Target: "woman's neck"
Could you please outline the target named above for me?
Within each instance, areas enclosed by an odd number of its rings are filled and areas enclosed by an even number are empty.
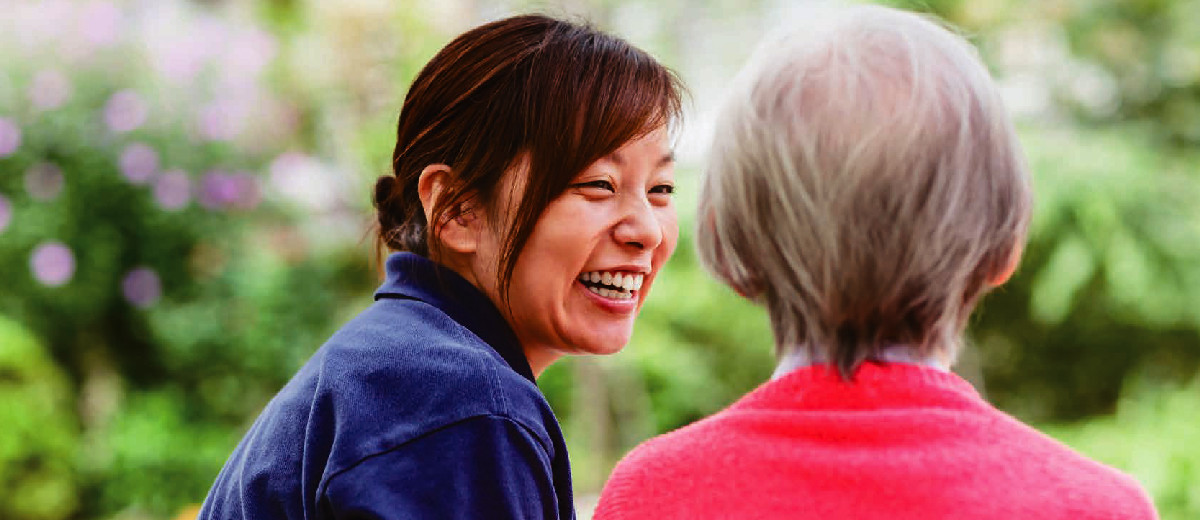
[[[882,349],[879,355],[867,359],[869,360],[890,363],[904,363],[924,366],[946,372],[950,371],[951,361],[941,354],[923,355],[914,347],[907,345],[892,345]],[[803,346],[794,346],[785,350],[780,356],[775,370],[770,379],[777,379],[795,370],[818,364],[831,363],[823,352],[812,352]]]

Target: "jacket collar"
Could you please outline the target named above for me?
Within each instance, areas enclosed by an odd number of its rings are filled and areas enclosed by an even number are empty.
[[[490,346],[517,372],[532,382],[536,382],[527,359],[511,327],[488,297],[472,284],[452,270],[414,253],[403,252],[390,254],[385,263],[386,279],[374,295],[375,300],[394,298],[418,300],[436,307],[458,323],[464,326]]]

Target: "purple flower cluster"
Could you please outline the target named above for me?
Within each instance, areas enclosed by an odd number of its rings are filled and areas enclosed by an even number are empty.
[[[141,308],[148,308],[158,301],[162,294],[162,286],[158,274],[152,269],[145,267],[139,267],[127,273],[122,282],[122,290],[124,298],[135,306]]]
[[[21,142],[21,133],[20,129],[14,122],[9,119],[4,117],[0,117],[0,159],[9,156],[16,152]]]
[[[121,172],[128,181],[134,184],[140,185],[148,183],[158,171],[160,165],[158,153],[150,146],[144,143],[136,142],[127,145],[121,154],[118,162]]]
[[[193,204],[211,211],[248,211],[260,206],[265,180],[255,173],[174,160],[148,133],[180,123],[193,144],[204,147],[211,141],[253,156],[269,155],[291,139],[298,128],[299,112],[291,103],[274,95],[262,78],[280,51],[275,37],[255,24],[193,10],[181,2],[140,2],[136,8],[114,0],[39,0],[0,7],[0,54],[26,58],[17,77],[33,74],[14,91],[23,107],[20,115],[0,116],[0,161],[19,152],[33,157],[21,180],[29,201],[42,204],[62,200],[84,173],[62,168],[69,164],[34,156],[42,145],[37,125],[75,115],[70,111],[89,110],[77,119],[96,122],[105,132],[102,142],[117,144],[116,167],[125,181],[146,191],[162,211],[181,212]],[[295,198],[323,208],[332,194],[328,182],[307,182],[329,178],[327,166],[312,157],[293,153],[274,165],[273,176]],[[29,254],[29,268],[34,279],[47,287],[67,286],[77,274],[76,255],[64,242],[47,238]],[[163,284],[157,271],[144,265],[125,273],[120,289],[128,303],[144,309],[162,298]],[[14,202],[0,195],[0,234],[14,222]],[[98,85],[84,83],[79,71],[102,72],[110,79]],[[82,106],[96,91],[110,93],[101,106]],[[128,82],[123,75],[146,71],[151,77]],[[124,63],[149,65],[125,69]],[[8,66],[0,63],[0,77]]]
[[[136,129],[142,126],[148,117],[149,109],[145,101],[136,93],[131,90],[122,90],[112,95],[104,107],[104,120],[110,130],[117,133],[125,133]]]
[[[187,173],[178,169],[173,169],[163,173],[155,178],[153,189],[155,200],[161,208],[167,211],[177,211],[183,209],[190,202],[192,194],[191,180]]]
[[[199,198],[200,204],[211,210],[226,209],[238,209],[249,210],[257,206],[260,201],[260,192],[257,178],[248,173],[228,173],[217,170],[206,173],[201,180]]]
[[[34,278],[43,284],[50,287],[56,287],[64,285],[72,279],[76,268],[74,255],[66,245],[56,241],[47,241],[36,247],[31,256],[30,265]]]
[[[43,69],[36,74],[28,88],[27,94],[32,106],[37,110],[42,111],[52,110],[60,107],[68,101],[72,94],[72,85],[68,77],[61,71],[57,69]]]

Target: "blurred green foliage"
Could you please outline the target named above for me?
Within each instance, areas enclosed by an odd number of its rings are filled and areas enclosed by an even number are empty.
[[[1085,454],[1127,471],[1146,487],[1154,498],[1162,519],[1200,518],[1200,488],[1196,484],[1200,479],[1200,450],[1196,449],[1195,440],[1200,438],[1200,423],[1192,419],[1200,408],[1200,377],[1186,384],[1168,384],[1143,378],[1134,378],[1124,388],[1115,413],[1075,424],[1053,425],[1044,428],[1048,433]]]
[[[199,501],[241,434],[265,403],[336,327],[369,303],[375,279],[368,246],[369,184],[388,169],[394,119],[409,79],[465,21],[498,15],[470,2],[417,2],[405,9],[382,2],[260,2],[248,11],[231,2],[121,3],[17,0],[12,26],[0,21],[0,219],[0,477],[0,519],[170,518]],[[961,27],[993,68],[1010,97],[1034,173],[1037,209],[1024,261],[1014,280],[987,298],[970,326],[961,372],[1002,409],[1042,426],[1069,445],[1135,475],[1152,492],[1164,518],[1193,518],[1199,513],[1195,410],[1200,406],[1200,170],[1200,0],[896,1],[888,3],[935,13]],[[628,347],[615,357],[564,359],[538,380],[565,426],[579,494],[597,491],[618,458],[641,440],[711,414],[767,379],[772,369],[772,341],[764,313],[706,275],[692,252],[693,209],[701,166],[685,160],[678,171],[682,232],[678,252],[661,274]],[[696,95],[733,74],[778,3],[578,1],[597,25],[630,35],[692,81]],[[135,144],[154,151],[153,168],[126,156]],[[19,144],[6,151],[4,122],[19,128]]]
[[[68,518],[77,506],[75,464],[80,438],[67,377],[32,334],[12,320],[0,317],[0,404],[0,424],[4,425],[0,438],[0,486],[6,490],[6,498],[0,501],[0,518],[59,519]]]

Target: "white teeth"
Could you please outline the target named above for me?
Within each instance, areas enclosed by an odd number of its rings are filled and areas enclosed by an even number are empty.
[[[619,299],[626,299],[633,296],[629,292],[639,290],[643,287],[645,275],[641,273],[631,273],[594,271],[583,273],[579,276],[579,281],[606,285],[614,288],[596,288],[588,287],[594,292],[603,296]],[[599,291],[608,291],[612,294],[606,295]]]
[[[588,285],[587,289],[594,293],[606,298],[613,299],[620,299],[620,300],[632,298],[632,293],[630,292],[604,288],[599,288]]]

